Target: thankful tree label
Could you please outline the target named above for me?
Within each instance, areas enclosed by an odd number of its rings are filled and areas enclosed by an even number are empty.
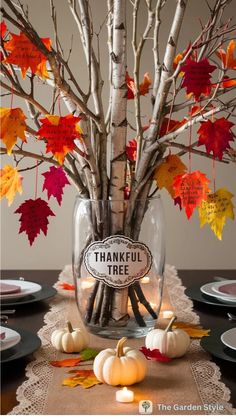
[[[111,236],[102,241],[94,242],[88,246],[84,253],[84,263],[88,271],[92,276],[101,281],[114,288],[123,288],[128,286],[148,273],[152,264],[152,256],[150,251],[144,243],[134,241],[124,236]]]

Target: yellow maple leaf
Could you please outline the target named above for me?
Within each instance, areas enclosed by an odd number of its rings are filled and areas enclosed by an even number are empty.
[[[179,322],[175,322],[173,326],[173,329],[177,329],[176,328],[184,330],[190,337],[195,338],[201,338],[209,335],[210,331],[209,329],[204,329],[199,325],[189,323]]]
[[[25,132],[26,128],[26,124],[25,121],[26,117],[23,112],[20,108],[0,108],[0,118],[1,134],[1,138],[5,145],[7,149],[7,153],[10,155],[18,137],[24,142],[26,142]]]
[[[234,206],[231,200],[234,195],[225,188],[222,188],[212,194],[209,194],[207,200],[202,202],[199,208],[200,227],[202,227],[206,224],[209,224],[211,229],[219,240],[222,240],[222,231],[224,226],[226,222],[226,218],[234,219],[234,212],[233,210]]]
[[[172,197],[174,197],[173,182],[175,176],[178,175],[182,174],[186,172],[187,168],[178,155],[174,155],[170,154],[171,155],[167,156],[166,161],[161,164],[156,170],[154,174],[154,178],[156,181],[157,185],[160,189],[164,187],[166,188]]]
[[[6,165],[3,169],[0,170],[0,198],[6,197],[8,201],[8,205],[9,207],[12,203],[17,192],[21,194],[22,192],[22,179],[18,172],[16,168],[15,168],[10,165]]]

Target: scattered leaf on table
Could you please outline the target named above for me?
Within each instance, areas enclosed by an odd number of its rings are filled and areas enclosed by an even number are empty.
[[[40,120],[42,124],[38,132],[39,140],[46,140],[47,143],[46,152],[52,152],[56,160],[62,165],[67,154],[75,149],[75,144],[74,139],[81,137],[81,129],[79,129],[77,125],[81,118],[76,117],[71,114],[69,114],[63,117],[55,115],[46,115],[46,117]]]
[[[195,338],[201,338],[205,336],[209,336],[210,330],[211,329],[205,329],[203,328],[199,325],[189,323],[179,322],[175,322],[173,326],[171,327],[174,329],[181,329],[185,331],[190,337]]]
[[[76,357],[78,358],[68,358],[60,360],[50,361],[50,364],[55,367],[71,367],[79,365],[79,364],[81,361],[81,357]]]
[[[134,81],[134,79],[130,77],[128,72],[126,72],[126,76],[127,92],[127,99],[134,99],[135,93],[136,95],[136,89],[137,91]],[[139,86],[139,94],[142,95],[146,95],[149,91],[149,89],[152,83],[150,77],[148,73],[145,73],[144,76],[143,81]]]
[[[97,355],[99,352],[98,350],[91,348],[86,348],[80,352],[81,361],[85,361],[94,359]]]
[[[225,188],[218,189],[214,194],[209,194],[206,200],[202,201],[202,202],[199,208],[200,227],[202,227],[206,224],[209,224],[211,229],[219,240],[223,239],[222,238],[222,231],[225,224],[227,218],[234,219],[234,206],[231,200],[234,195]]]
[[[61,283],[60,282],[58,286],[65,290],[67,290],[74,291],[75,289],[75,285],[65,282]]]
[[[79,385],[86,389],[98,384],[102,384],[102,382],[98,380],[93,371],[94,370],[80,370],[78,371],[77,371],[76,375],[69,378],[64,379],[62,383],[62,385],[70,387],[75,387]]]
[[[10,165],[6,165],[0,171],[0,198],[6,197],[8,201],[8,205],[9,207],[12,203],[17,192],[21,194],[22,192],[22,178],[18,172],[16,168],[15,168]]]
[[[157,185],[160,189],[164,187],[165,187],[172,197],[174,196],[173,183],[173,181],[176,175],[182,174],[186,172],[187,168],[178,155],[174,155],[170,154],[170,155],[166,157],[165,161],[156,169],[154,174],[154,178],[156,181]]]
[[[70,185],[70,184],[64,171],[62,167],[59,167],[51,166],[47,172],[43,173],[42,174],[45,178],[43,186],[43,192],[46,188],[47,192],[47,195],[49,200],[51,196],[54,196],[57,200],[59,205],[61,205],[63,193],[63,190],[66,185]]]
[[[48,217],[51,216],[55,216],[48,205],[48,203],[40,198],[36,199],[29,199],[25,201],[19,207],[15,212],[16,213],[21,214],[20,220],[21,224],[20,228],[19,233],[25,232],[27,235],[31,246],[35,239],[42,230],[45,236],[47,235],[48,222],[49,224]]]
[[[1,138],[7,149],[7,153],[10,155],[18,137],[24,142],[26,142],[25,129],[26,131],[26,125],[25,121],[26,117],[23,112],[20,108],[0,108],[0,118]]]
[[[229,69],[236,69],[236,57],[234,57],[234,55],[235,45],[236,45],[234,40],[231,40],[228,45],[226,51],[222,48],[217,49],[216,54],[221,61],[222,61],[224,68]]]
[[[226,151],[230,146],[229,142],[234,141],[233,134],[230,129],[235,125],[233,123],[223,117],[213,121],[209,120],[202,122],[200,127],[198,130],[199,138],[198,142],[198,146],[205,145],[207,154],[213,153],[213,156],[222,160],[224,151]]]
[[[30,69],[32,73],[44,78],[48,78],[48,73],[46,65],[47,58],[28,38],[22,31],[19,35],[11,33],[11,39],[5,43],[4,47],[9,53],[5,61],[6,62],[13,65],[17,65],[21,69],[22,77],[25,78],[28,69]],[[51,40],[48,38],[41,38],[42,42],[48,51],[51,51]]]
[[[207,178],[205,174],[199,171],[194,171],[196,172],[182,174],[175,176],[173,183],[173,187],[175,192],[174,198],[180,197],[181,201],[182,208],[184,208],[188,219],[192,216],[194,209],[201,204],[202,201],[207,199],[207,195],[209,191],[209,187],[208,186],[210,182]]]
[[[186,87],[187,94],[193,94],[196,100],[199,101],[201,95],[209,95],[211,91],[211,74],[217,67],[210,64],[208,60],[205,58],[199,61],[195,61],[189,58],[188,58],[185,65],[181,69],[184,73],[183,87]]]
[[[163,363],[172,361],[172,359],[166,356],[161,354],[161,352],[157,349],[151,350],[145,347],[141,347],[140,350],[145,356],[146,358],[150,360],[154,360],[159,362],[163,362]]]

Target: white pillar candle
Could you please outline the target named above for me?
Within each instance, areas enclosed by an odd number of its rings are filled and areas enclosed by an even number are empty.
[[[166,319],[171,319],[174,315],[173,311],[169,310],[164,310],[162,313],[162,317]]]
[[[116,393],[116,401],[123,403],[126,403],[133,402],[134,398],[134,392],[130,390],[127,389],[127,387],[125,387],[121,390],[118,390]]]

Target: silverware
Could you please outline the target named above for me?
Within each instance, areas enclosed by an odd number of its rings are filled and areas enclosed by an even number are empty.
[[[214,280],[219,281],[223,281],[230,280],[228,278],[224,278],[216,276],[214,276]]]
[[[231,313],[227,313],[228,317],[230,321],[236,321],[236,315],[234,315]]]
[[[7,315],[13,314],[17,311],[14,309],[10,309],[12,310],[0,310],[0,315],[2,315],[6,314]]]

